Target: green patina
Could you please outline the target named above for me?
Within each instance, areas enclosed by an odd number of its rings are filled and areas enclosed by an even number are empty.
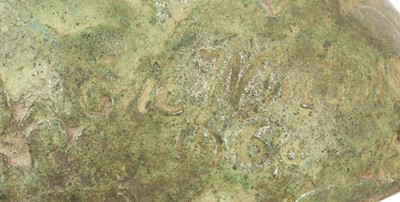
[[[400,17],[386,2],[361,0],[257,1],[253,0],[173,1],[100,0],[30,1],[0,1],[0,41],[2,45],[0,56],[0,182],[0,200],[11,201],[292,201],[374,201],[400,190],[400,142],[399,127],[400,91],[394,87],[400,83]]]

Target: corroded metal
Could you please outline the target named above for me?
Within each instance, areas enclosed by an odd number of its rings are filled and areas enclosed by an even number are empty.
[[[369,0],[211,0],[163,0],[144,1],[132,0],[62,1],[17,0],[0,2],[0,155],[0,199],[10,201],[303,201],[374,201],[400,190],[400,24],[400,16],[387,1]]]

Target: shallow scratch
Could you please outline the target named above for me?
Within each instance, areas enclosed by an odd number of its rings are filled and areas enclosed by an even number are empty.
[[[297,198],[295,202],[299,202],[301,200],[303,200],[301,199],[312,194],[316,191],[315,189],[309,192],[304,193],[298,198]]]

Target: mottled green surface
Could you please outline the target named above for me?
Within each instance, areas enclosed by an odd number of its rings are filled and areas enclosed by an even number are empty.
[[[386,1],[371,0],[154,0],[0,0],[0,174],[0,201],[353,201],[376,200],[400,190],[400,17]]]

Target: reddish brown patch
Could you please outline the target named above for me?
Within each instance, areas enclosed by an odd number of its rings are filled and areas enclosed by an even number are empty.
[[[4,154],[7,158],[8,163],[13,166],[22,167],[30,167],[31,165],[31,159],[27,144],[25,144],[25,139],[24,135],[20,134],[17,134],[13,135],[9,135],[1,137],[0,142],[0,153]]]
[[[277,13],[277,12],[273,6],[271,0],[260,0],[260,2],[263,6],[269,13],[271,16],[275,16]]]
[[[61,125],[63,129],[67,134],[69,136],[69,140],[72,144],[73,143],[81,136],[82,132],[81,128],[79,127],[72,127],[67,124],[64,120],[60,120],[61,124]]]
[[[112,103],[111,99],[110,98],[106,96],[102,96],[101,98],[100,96],[100,101],[102,104],[104,111],[105,114],[107,114],[111,111]]]
[[[22,121],[23,119],[27,117],[29,110],[29,106],[24,103],[15,103],[12,107],[13,114],[13,118],[18,122]]]
[[[397,131],[393,132],[391,141],[393,146],[397,149],[400,150],[400,132],[399,130],[395,130]]]

